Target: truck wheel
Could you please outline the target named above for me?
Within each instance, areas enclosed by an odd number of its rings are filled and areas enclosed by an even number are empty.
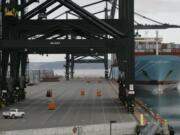
[[[15,115],[12,115],[11,118],[14,119],[15,117]]]
[[[7,119],[7,116],[4,116],[5,119]]]
[[[21,118],[24,118],[25,115],[23,114],[22,113]]]

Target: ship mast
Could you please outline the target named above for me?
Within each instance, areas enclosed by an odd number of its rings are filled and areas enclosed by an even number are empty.
[[[158,29],[156,32],[156,53],[157,57],[159,54],[159,50],[158,37]]]

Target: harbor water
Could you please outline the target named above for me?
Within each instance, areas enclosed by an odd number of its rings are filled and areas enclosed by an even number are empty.
[[[75,69],[74,73],[74,77],[86,77],[84,78],[89,77],[104,77],[104,73],[105,71],[101,69]],[[54,70],[54,74],[56,75],[60,75],[64,76],[65,74],[65,70]]]
[[[158,113],[164,118],[168,120],[168,122],[175,130],[176,135],[180,135],[180,89],[169,89],[162,95],[157,95],[153,94],[150,92],[149,91],[137,90],[136,95],[136,97],[142,100],[154,111]]]

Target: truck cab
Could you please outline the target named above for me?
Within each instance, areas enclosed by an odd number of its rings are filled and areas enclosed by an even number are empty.
[[[18,118],[23,118],[25,116],[25,112],[20,112],[19,109],[10,109],[10,110],[2,113],[4,118],[13,118],[11,119]]]

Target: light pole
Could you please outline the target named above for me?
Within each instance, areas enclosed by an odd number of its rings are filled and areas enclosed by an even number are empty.
[[[111,131],[112,129],[111,126],[112,128],[112,123],[116,123],[118,121],[112,120],[110,120],[110,135],[111,135]]]

